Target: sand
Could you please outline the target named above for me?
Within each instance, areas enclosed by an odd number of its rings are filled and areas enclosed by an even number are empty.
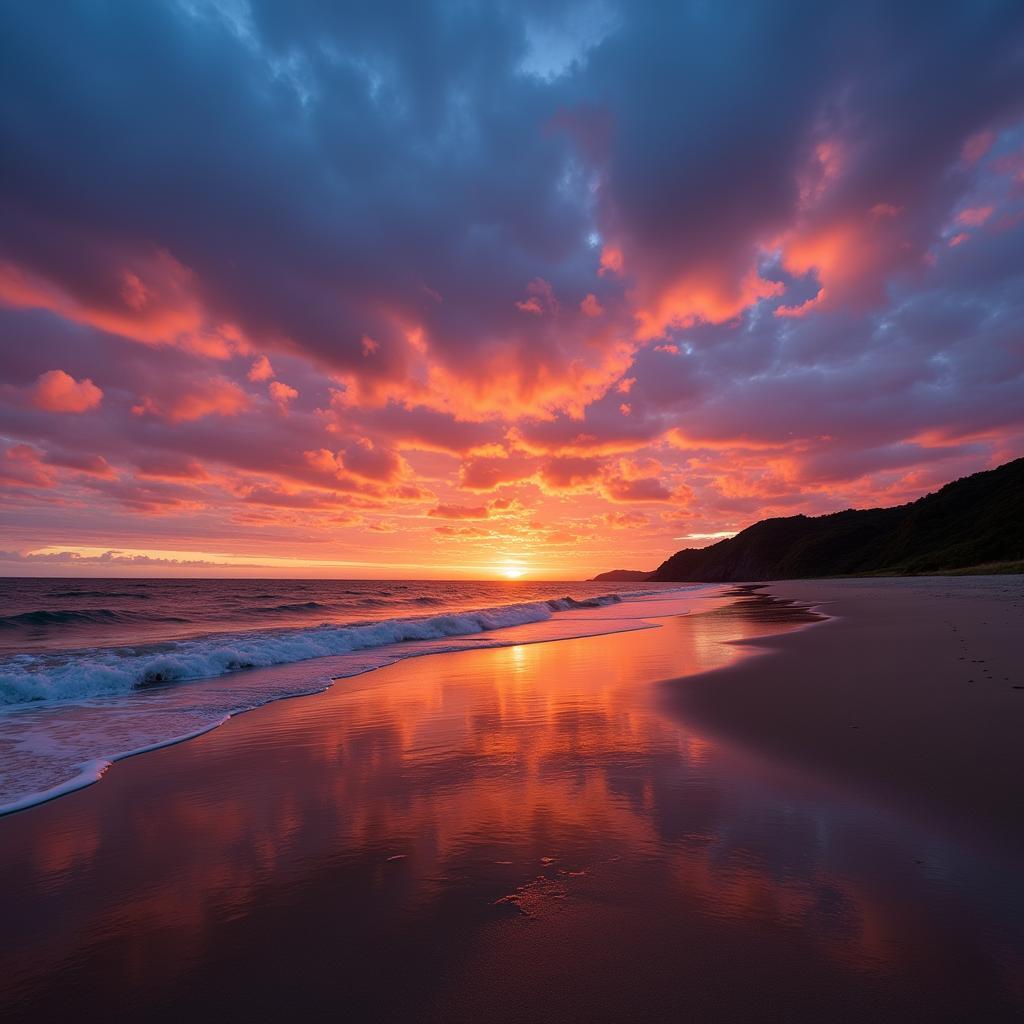
[[[958,581],[778,584],[771,593],[816,602],[842,618],[821,622],[804,607],[764,598],[695,598],[694,613],[636,632],[417,658],[340,683],[325,694],[272,704],[191,741],[116,763],[98,785],[0,820],[0,1019],[102,1020],[349,1019],[363,1021],[765,1021],[808,1022],[1018,1020],[1024,1005],[1024,891],[1017,853],[995,840],[1017,837],[1010,806],[1022,779],[1012,741],[1024,701],[1007,662],[1020,615],[1020,581]]]
[[[688,721],[821,775],[826,774],[898,804],[906,812],[928,815],[963,837],[992,839],[1024,849],[1024,576],[782,582],[761,588],[763,593],[807,603],[833,618],[824,626],[751,643],[771,656],[743,661],[712,674],[690,677],[671,687],[670,702]]]

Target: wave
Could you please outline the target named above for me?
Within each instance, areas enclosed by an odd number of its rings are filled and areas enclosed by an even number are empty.
[[[149,600],[151,595],[146,593],[132,592],[119,592],[96,590],[67,590],[54,592],[48,596],[55,598],[90,597],[95,597],[113,599],[128,599]]]
[[[621,601],[625,595],[613,594],[581,600],[564,598],[437,615],[340,626],[327,624],[305,629],[222,634],[161,644],[159,648],[109,649],[75,652],[68,656],[44,655],[17,655],[0,666],[0,704],[68,700],[123,694],[149,687],[222,675],[243,669],[265,667],[354,652],[396,643],[462,636],[546,620],[559,611],[599,607]],[[46,622],[63,615],[59,621],[80,621],[87,615],[128,615],[102,610],[95,612],[25,613],[30,617],[46,615]]]
[[[286,603],[278,605],[257,608],[253,610],[262,613],[297,612],[320,610],[326,610],[330,607],[315,601],[309,601],[307,602]]]
[[[172,616],[156,616],[133,612],[102,609],[77,609],[59,610],[43,609],[26,612],[0,618],[0,629],[18,629],[75,624],[134,624],[150,622],[175,623],[184,623],[190,620]]]
[[[568,597],[550,600],[546,602],[553,611],[603,607],[608,605],[622,602],[623,597],[618,594],[609,594],[593,598],[575,599]],[[640,596],[631,593],[629,596]]]

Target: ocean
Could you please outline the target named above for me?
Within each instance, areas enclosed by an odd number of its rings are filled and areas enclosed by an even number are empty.
[[[201,734],[237,714],[280,699],[320,692],[336,678],[353,676],[411,656],[644,627],[645,597],[677,595],[679,586],[600,583],[202,579],[35,579],[0,580],[0,813],[21,808],[95,781],[113,760]]]

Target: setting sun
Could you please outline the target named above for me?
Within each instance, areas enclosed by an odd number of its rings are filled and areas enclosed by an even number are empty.
[[[526,567],[519,564],[510,563],[499,568],[498,573],[502,576],[508,579],[517,579],[522,577],[526,572]]]

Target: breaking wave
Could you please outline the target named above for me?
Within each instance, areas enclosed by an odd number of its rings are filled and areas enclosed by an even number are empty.
[[[310,628],[220,634],[153,645],[12,656],[0,663],[0,704],[69,700],[130,693],[135,690],[189,680],[221,676],[242,669],[272,666],[365,650],[391,644],[463,636],[550,619],[555,612],[598,607],[623,601],[623,597],[642,596],[642,592],[628,595],[610,594],[586,599],[562,598],[444,614],[343,625],[325,624]],[[109,621],[108,615],[121,617],[132,614],[101,609],[91,611],[33,612],[0,620],[2,625],[51,624],[55,622]]]

